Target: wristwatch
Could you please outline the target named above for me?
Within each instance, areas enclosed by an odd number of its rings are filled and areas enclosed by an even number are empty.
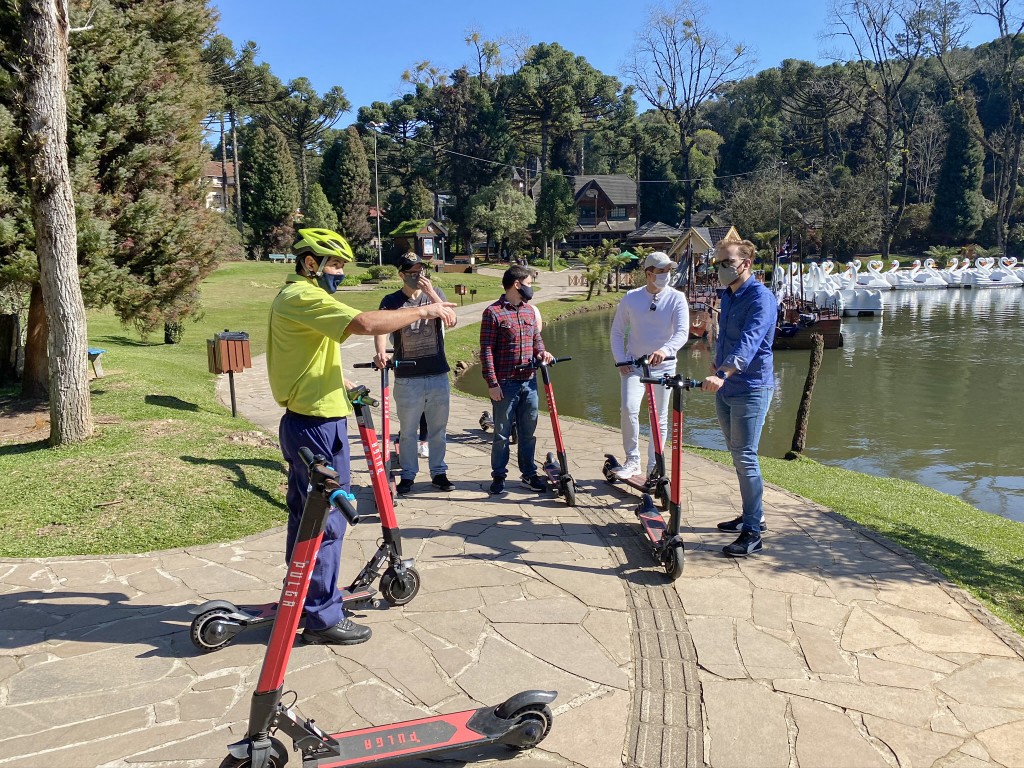
[[[724,382],[727,378],[727,375],[725,371],[721,369],[720,368],[717,372],[716,370],[715,376],[723,380]]]

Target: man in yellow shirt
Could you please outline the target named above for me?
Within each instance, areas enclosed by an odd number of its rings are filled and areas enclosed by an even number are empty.
[[[338,302],[333,295],[344,278],[344,265],[355,258],[349,245],[339,234],[323,229],[300,229],[292,250],[296,257],[296,270],[274,300],[270,312],[267,352],[268,377],[274,398],[286,410],[278,428],[282,452],[289,465],[287,499],[289,514],[286,561],[290,560],[307,493],[308,473],[297,452],[304,446],[331,459],[342,487],[349,491],[350,477],[347,418],[352,412],[342,371],[340,343],[351,335],[371,336],[391,333],[420,320],[440,319],[448,328],[455,325],[454,303],[429,304],[407,309],[361,312]],[[366,642],[372,630],[356,624],[346,617],[337,583],[346,522],[340,511],[331,509],[305,602],[305,627],[302,637],[306,642],[348,645]]]

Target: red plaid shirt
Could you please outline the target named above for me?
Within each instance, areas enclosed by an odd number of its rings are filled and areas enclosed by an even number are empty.
[[[482,373],[488,387],[498,386],[500,382],[512,380],[528,380],[534,376],[534,369],[515,370],[514,366],[530,362],[545,351],[543,341],[537,328],[536,315],[532,306],[525,302],[513,305],[503,296],[483,311],[480,336],[480,353]]]

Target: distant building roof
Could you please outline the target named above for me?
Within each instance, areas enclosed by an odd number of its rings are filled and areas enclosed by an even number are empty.
[[[204,165],[203,176],[206,179],[222,179],[222,166],[220,161],[207,161]],[[226,173],[228,185],[233,185],[235,176],[235,166],[233,161],[226,162]]]
[[[647,222],[630,234],[627,239],[631,241],[656,240],[666,240],[673,241],[677,238],[682,235],[682,231],[676,228],[661,222]]]
[[[596,225],[592,224],[578,224],[573,228],[572,232],[576,234],[587,233],[591,234],[596,233],[604,233],[620,235],[625,235],[634,231],[635,227],[635,219],[626,219],[624,220],[616,220],[601,222]]]
[[[612,202],[616,206],[636,205],[637,201],[636,188],[636,182],[628,176],[623,174],[612,174],[608,175],[578,175],[573,177],[575,199],[578,200],[583,189],[592,182],[599,187]]]
[[[438,222],[432,218],[428,219],[409,220],[404,221],[397,225],[388,235],[391,237],[407,237],[414,236],[430,226],[437,229],[440,234],[446,236],[448,232],[446,228]]]

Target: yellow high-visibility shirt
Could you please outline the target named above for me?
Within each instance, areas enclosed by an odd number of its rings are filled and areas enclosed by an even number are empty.
[[[299,414],[324,417],[346,417],[353,412],[345,389],[339,343],[350,335],[347,330],[350,322],[360,311],[341,303],[317,285],[314,279],[295,274],[290,276],[274,300],[270,312],[267,351],[268,376],[273,396],[279,405]]]

